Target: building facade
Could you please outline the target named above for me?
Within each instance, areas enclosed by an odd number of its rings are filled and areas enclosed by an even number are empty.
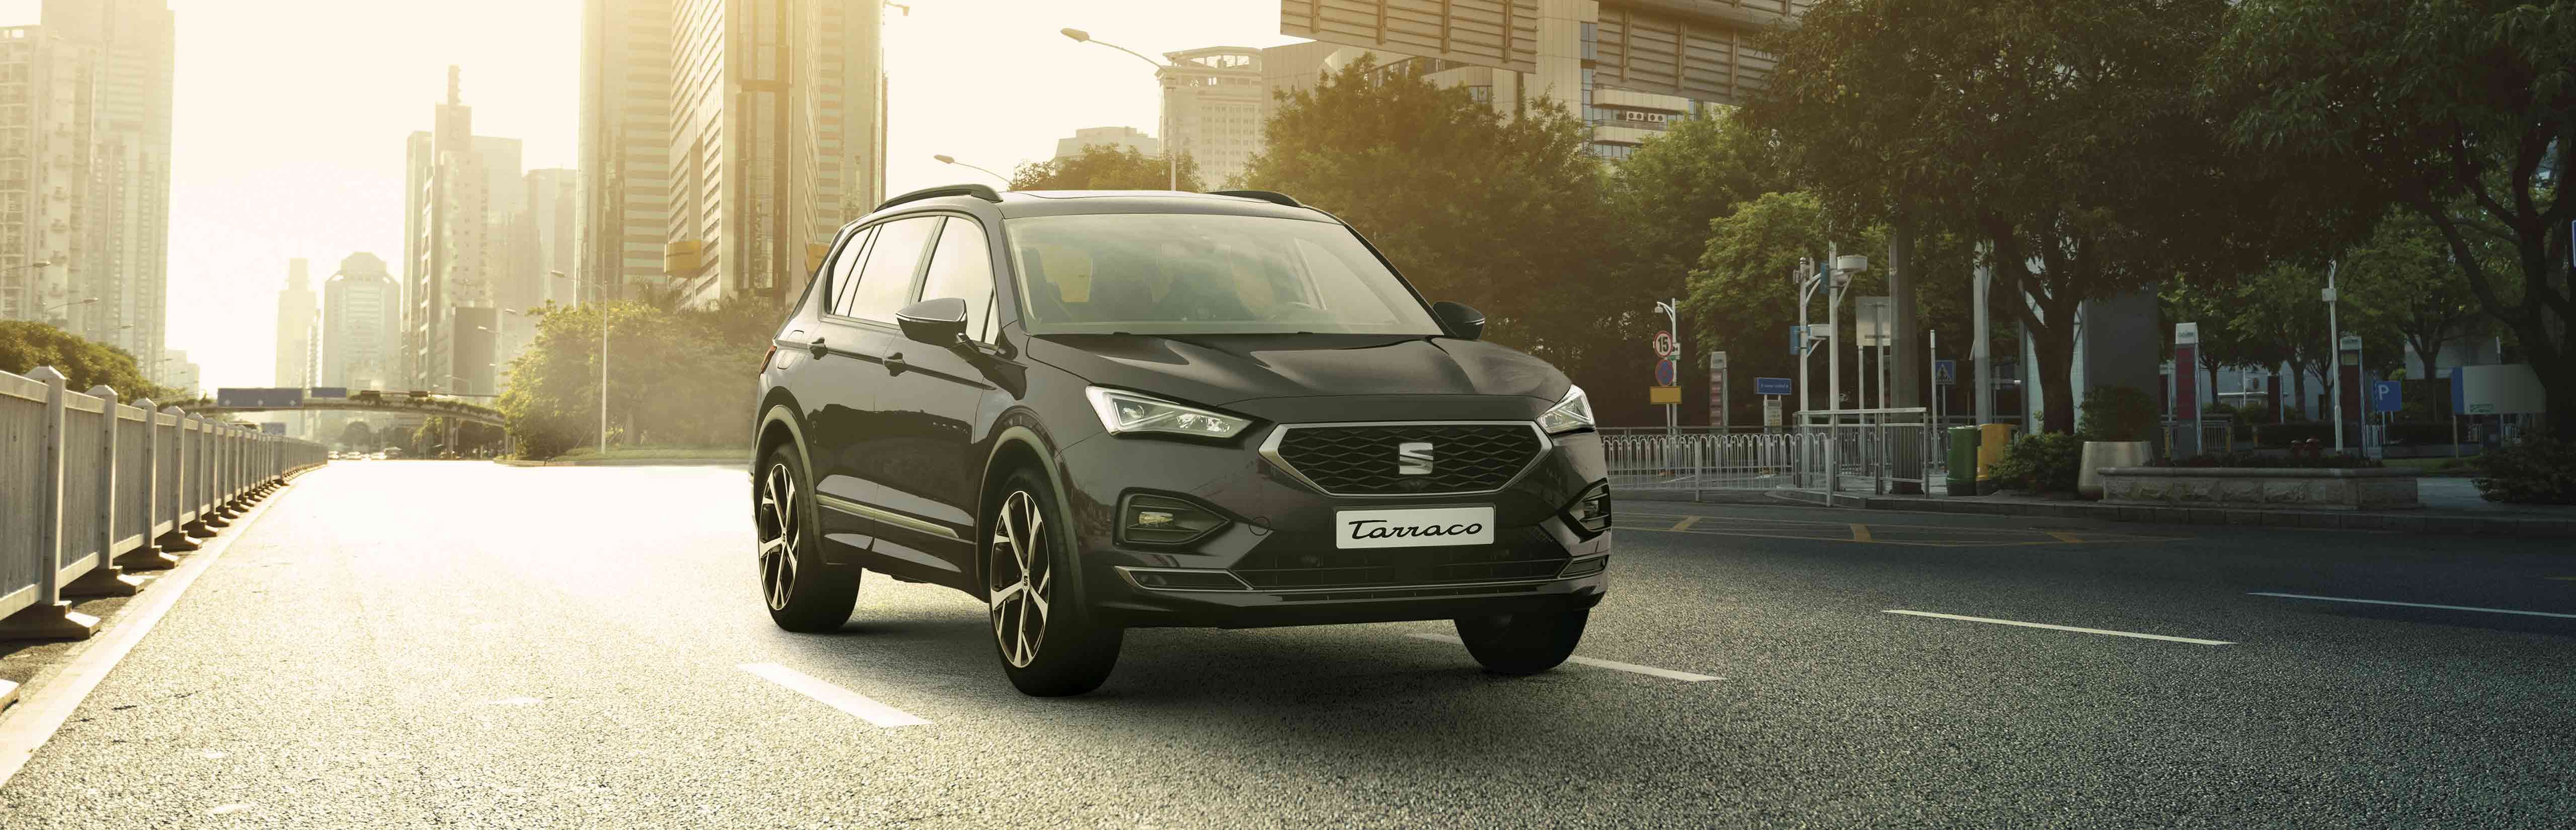
[[[1086,147],[1104,146],[1134,151],[1147,156],[1158,156],[1161,152],[1162,143],[1153,136],[1131,127],[1097,127],[1093,128],[1078,128],[1073,136],[1057,140],[1053,160],[1061,160],[1080,155]]]
[[[872,0],[588,0],[586,11],[578,272],[584,282],[630,296],[645,284],[698,306],[741,295],[779,297],[802,286],[837,228],[883,199],[881,4]],[[649,245],[658,258],[648,270],[639,257]],[[656,118],[668,126],[658,138],[651,133]]]
[[[398,361],[403,336],[401,287],[389,273],[385,262],[371,253],[361,252],[346,256],[322,287],[322,330],[317,385],[358,390],[399,390]]]
[[[1167,146],[1195,161],[1201,183],[1213,189],[1240,175],[1251,157],[1259,151],[1270,100],[1263,73],[1262,50],[1245,47],[1213,47],[1164,53],[1169,65],[1158,71],[1165,89],[1163,120]]]
[[[157,353],[166,341],[166,305],[175,20],[163,0],[46,0],[42,7],[42,27],[90,53],[88,149],[84,174],[90,185],[76,212],[78,246],[52,270],[62,273],[69,289],[68,330],[94,341],[112,344],[138,355]]]
[[[96,64],[92,51],[41,26],[0,27],[0,319],[70,322],[50,308],[72,303],[67,275],[71,259],[83,246],[86,217],[81,207],[89,191],[90,76]]]
[[[286,285],[278,294],[275,335],[273,384],[278,387],[308,388],[317,385],[320,307],[310,281],[308,259],[289,259]],[[282,419],[289,435],[310,438],[305,413],[285,413]]]
[[[165,349],[156,363],[155,384],[177,390],[181,398],[192,398],[205,397],[207,393],[203,390],[200,367],[189,359],[185,350]]]
[[[460,69],[450,66],[447,101],[435,107],[433,131],[412,133],[406,144],[408,193],[405,219],[403,376],[408,389],[435,391],[490,390],[497,385],[489,361],[459,361],[459,352],[490,355],[499,334],[490,323],[460,323],[461,309],[492,309],[501,299],[504,286],[521,277],[510,254],[509,226],[528,203],[518,140],[472,135],[471,108],[462,103]]]

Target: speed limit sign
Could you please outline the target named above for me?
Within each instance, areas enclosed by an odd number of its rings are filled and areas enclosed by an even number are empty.
[[[1658,331],[1654,338],[1653,345],[1656,354],[1660,357],[1670,357],[1677,353],[1678,347],[1677,343],[1669,331]]]

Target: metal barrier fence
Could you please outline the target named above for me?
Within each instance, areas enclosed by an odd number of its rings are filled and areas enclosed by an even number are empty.
[[[1906,489],[1941,490],[1949,439],[1941,424],[1925,424],[1925,408],[1809,411],[1807,428],[1757,432],[1701,428],[1682,430],[1618,428],[1601,430],[1613,493],[1698,496],[1707,491],[1789,489],[1882,494]]]
[[[129,406],[103,385],[83,393],[67,390],[63,373],[43,366],[24,376],[0,371],[0,638],[85,638],[94,621],[69,611],[64,596],[132,594],[137,582],[122,571],[168,568],[172,560],[164,550],[196,550],[194,539],[208,537],[286,475],[327,461],[327,449],[320,444],[272,435],[169,408],[156,410],[147,398]]]

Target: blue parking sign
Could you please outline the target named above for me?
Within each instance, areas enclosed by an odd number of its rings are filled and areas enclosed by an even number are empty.
[[[2401,408],[2401,382],[2392,380],[2382,380],[2372,383],[2371,412],[2395,412]]]

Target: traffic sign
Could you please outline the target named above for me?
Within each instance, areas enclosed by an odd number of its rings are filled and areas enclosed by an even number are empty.
[[[310,387],[305,396],[308,400],[317,399],[346,399],[349,395],[348,389],[344,387]]]
[[[1956,383],[1956,361],[1944,359],[1934,361],[1934,375],[1936,385],[1951,385]]]
[[[1649,388],[1651,405],[1678,405],[1681,401],[1680,386],[1654,386]]]
[[[1806,347],[1806,339],[1804,335],[1804,326],[1792,325],[1789,329],[1789,355],[1798,356],[1804,354]]]
[[[1677,352],[1678,345],[1670,331],[1657,331],[1653,341],[1653,347],[1656,354],[1660,357],[1670,357]]]
[[[2372,388],[2371,412],[2396,412],[2402,407],[2402,385],[2399,381],[2389,380],[2375,381]]]
[[[1655,371],[1655,375],[1658,386],[1676,386],[1678,381],[1676,362],[1670,359],[1658,361]]]
[[[296,408],[302,405],[304,392],[303,388],[218,388],[217,393],[217,406],[221,408]]]
[[[1777,396],[1765,396],[1764,401],[1764,426],[1769,427],[1777,427],[1782,425],[1782,411],[1781,398]]]
[[[1786,395],[1794,393],[1792,378],[1756,377],[1756,393],[1764,395]]]

